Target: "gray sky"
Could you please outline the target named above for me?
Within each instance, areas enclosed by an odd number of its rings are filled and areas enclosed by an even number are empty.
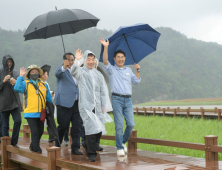
[[[22,30],[28,27],[28,26],[35,17],[39,15],[55,9],[55,5],[59,9],[67,8],[72,9],[81,9],[89,12],[99,18],[100,20],[97,27],[101,29],[113,30],[114,31],[120,26],[132,25],[138,23],[147,23],[153,28],[162,26],[165,27],[170,27],[184,34],[188,37],[206,41],[216,42],[222,45],[222,0],[77,0],[5,0],[0,0],[0,28],[8,30],[16,30],[20,29]]]

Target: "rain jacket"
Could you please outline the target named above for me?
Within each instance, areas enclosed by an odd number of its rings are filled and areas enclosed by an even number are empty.
[[[14,70],[15,64],[13,58],[9,55],[5,55],[3,58],[2,63],[3,67],[4,68],[0,69],[0,106],[0,112],[2,112],[12,110],[19,107],[21,110],[21,104],[20,100],[19,93],[15,92],[13,85],[10,84],[10,80],[6,81],[8,82],[3,83],[4,77],[10,74],[16,81],[20,73]],[[7,60],[10,59],[12,60],[12,66],[10,70],[9,69],[7,64]]]
[[[75,77],[78,82],[79,90],[79,109],[80,115],[83,121],[83,123],[85,130],[85,135],[89,135],[96,134],[102,132],[102,134],[106,134],[104,123],[104,119],[102,111],[102,107],[105,108],[106,104],[105,90],[104,88],[103,79],[103,75],[98,71],[94,68],[93,69],[89,69],[86,65],[86,60],[89,53],[91,53],[94,55],[91,51],[87,50],[84,54],[83,58],[84,62],[84,66],[80,68],[80,61],[76,60],[75,60],[74,64],[71,69],[71,75]],[[95,114],[93,113],[93,109],[95,109]]]
[[[25,106],[24,111],[24,118],[40,118],[41,114],[41,110],[42,108],[45,109],[46,107],[46,101],[52,102],[50,91],[48,85],[44,82],[39,79],[37,86],[38,88],[41,92],[43,96],[43,98],[40,94],[40,91],[38,96],[36,90],[32,84],[34,82],[30,79],[24,81],[23,77],[19,76],[16,83],[14,87],[15,91],[24,94],[24,102]]]

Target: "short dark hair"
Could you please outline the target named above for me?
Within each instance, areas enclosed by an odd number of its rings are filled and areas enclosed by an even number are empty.
[[[69,52],[67,54],[66,52],[63,56],[63,60],[67,59],[66,56],[66,55],[70,55],[74,56],[74,60],[75,58],[75,57],[73,53]]]
[[[46,71],[48,74],[48,71],[43,69],[42,68],[43,71],[43,75]]]
[[[93,53],[89,53],[87,57],[92,56],[94,56],[95,59],[95,55]]]
[[[115,51],[114,55],[114,59],[118,53],[120,53],[124,55],[125,57],[125,52],[120,49],[120,50]]]

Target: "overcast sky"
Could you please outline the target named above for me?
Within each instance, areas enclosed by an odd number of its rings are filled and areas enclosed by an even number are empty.
[[[67,8],[70,9],[81,9],[89,12],[99,18],[100,20],[97,27],[101,29],[113,30],[114,31],[120,26],[132,25],[138,23],[147,23],[154,28],[162,26],[165,27],[170,27],[184,34],[188,37],[206,41],[216,42],[222,45],[222,0],[78,0],[80,1],[74,0],[0,0],[0,28],[8,30],[16,30],[20,29],[22,30],[28,27],[28,26],[35,17],[39,15],[55,9],[55,5],[59,9]]]

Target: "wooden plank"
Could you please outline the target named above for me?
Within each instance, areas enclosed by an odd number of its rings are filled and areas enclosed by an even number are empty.
[[[70,169],[85,170],[99,170],[106,169],[101,167],[90,165],[82,164],[74,163],[64,159],[57,159],[56,162],[56,166],[63,168]]]
[[[44,156],[39,153],[33,152],[27,150],[27,151],[19,149],[19,148],[14,147],[10,145],[7,145],[6,147],[6,151],[8,151],[8,152],[20,155],[34,160],[46,163],[48,164],[48,158]]]
[[[110,140],[115,140],[115,136],[107,135],[102,135],[101,139]]]
[[[192,143],[182,142],[175,141],[163,140],[154,139],[146,138],[131,138],[132,143],[133,142],[149,144],[159,145],[166,146],[176,147],[189,149],[200,150],[205,151],[205,145],[203,144]]]

